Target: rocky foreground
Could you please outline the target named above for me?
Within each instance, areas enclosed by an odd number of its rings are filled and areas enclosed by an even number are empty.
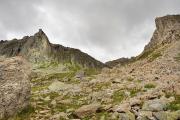
[[[11,119],[18,120],[179,120],[180,118],[180,15],[168,15],[170,16],[161,17],[156,19],[156,25],[157,27],[149,44],[145,48],[144,52],[126,63],[121,64],[117,64],[117,60],[115,64],[108,63],[114,66],[112,69],[104,68],[98,75],[98,71],[91,69],[84,69],[74,65],[49,62],[33,66],[33,70],[31,76],[31,93],[30,106],[14,115]]]
[[[15,58],[10,58],[8,59],[0,58],[0,119],[7,119],[7,118],[22,110],[28,108],[30,97],[30,91],[31,93],[30,84],[30,67],[28,63],[23,59],[19,57]]]

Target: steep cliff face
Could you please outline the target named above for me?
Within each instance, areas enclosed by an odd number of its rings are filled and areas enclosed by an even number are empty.
[[[15,39],[14,39],[10,41],[1,41],[0,44],[0,55],[3,55],[7,57],[19,56],[23,56],[24,57],[28,60],[33,63],[44,62],[49,62],[54,61],[52,62],[66,63],[77,64],[83,66],[83,67],[100,68],[104,67],[104,64],[96,60],[92,57],[85,53],[84,53],[77,49],[65,47],[61,45],[53,44],[50,43],[45,33],[40,29],[38,33],[37,33],[33,36],[26,36],[19,40]]]
[[[107,62],[106,64],[109,66],[113,67],[119,64],[124,65],[122,64],[127,64],[138,60],[142,58],[145,58],[151,53],[155,50],[163,46],[172,43],[170,42],[174,42],[178,40],[179,40],[180,36],[180,15],[166,15],[168,16],[159,17],[155,19],[156,28],[150,41],[145,47],[143,52],[139,55],[135,57],[129,58],[131,59],[126,59],[122,58],[112,61]]]
[[[156,48],[160,45],[162,45],[167,43],[174,42],[171,40],[175,40],[179,39],[179,33],[180,29],[179,31],[180,25],[180,15],[166,15],[168,16],[160,17],[159,17],[155,19],[156,29],[153,35],[149,44],[145,46],[145,50],[143,51],[148,51],[152,50]]]
[[[116,65],[111,69],[103,69],[101,74],[97,75],[96,78],[91,81],[90,82],[97,86],[103,85],[103,87],[100,92],[104,95],[100,96],[99,94],[92,96],[101,100],[107,100],[112,107],[106,110],[108,115],[108,119],[123,119],[126,117],[127,119],[138,120],[150,119],[155,120],[176,120],[180,119],[180,15],[167,16],[161,17],[156,19],[156,25],[157,27],[149,44],[146,46],[144,51],[141,55],[137,56],[133,62],[123,65]],[[111,96],[105,95],[102,91],[104,91],[107,90],[106,93],[113,95]],[[107,112],[109,111],[114,111],[112,112]]]

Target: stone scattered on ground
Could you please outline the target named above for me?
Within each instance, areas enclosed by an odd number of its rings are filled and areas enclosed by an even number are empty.
[[[33,69],[33,72],[38,72],[33,75],[31,82],[31,97],[30,104],[33,109],[15,117],[19,118],[35,120],[57,120],[61,119],[70,120],[176,120],[180,119],[180,51],[180,16],[166,16],[161,18],[156,18],[156,24],[157,28],[149,44],[145,48],[144,52],[140,55],[136,57],[132,61],[128,59],[128,62],[124,64],[118,64],[111,68],[103,68],[100,74],[94,75],[87,75],[90,73],[94,73],[94,71],[90,69],[88,74],[84,74],[84,69],[79,69],[79,67],[69,66],[68,70],[62,71],[63,70],[58,71],[57,66],[53,71],[53,66],[39,69],[37,67]],[[26,90],[28,88],[22,88]]]

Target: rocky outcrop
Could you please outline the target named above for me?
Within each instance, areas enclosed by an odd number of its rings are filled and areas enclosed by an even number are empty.
[[[0,44],[0,55],[3,55],[7,57],[19,56],[23,56],[25,58],[29,61],[33,63],[44,62],[53,62],[66,63],[77,64],[84,67],[97,68],[101,68],[105,66],[104,64],[99,61],[96,60],[92,57],[85,53],[84,53],[77,49],[66,47],[56,44],[51,44],[48,39],[48,38],[44,32],[40,29],[38,33],[37,33],[33,36],[26,36],[19,40],[15,39],[14,39],[10,41],[1,41]]]
[[[168,16],[160,17],[159,17],[155,19],[156,29],[154,32],[153,36],[152,36],[151,40],[148,45],[145,46],[145,48],[144,52],[152,50],[156,48],[160,45],[163,45],[167,43],[173,42],[174,40],[178,40],[180,36],[180,28],[179,30],[180,26],[180,15],[166,15]]]
[[[129,58],[131,59],[125,58],[119,58],[119,59],[107,62],[106,63],[107,66],[113,67],[119,64],[122,65],[124,65],[138,60],[145,57],[150,53],[159,47],[164,46],[166,44],[170,44],[172,42],[179,40],[180,36],[180,15],[166,15],[168,16],[158,17],[155,20],[156,28],[150,41],[145,47],[143,52],[139,55],[135,57]]]
[[[15,58],[5,59],[1,58],[0,61],[0,119],[7,118],[22,110],[23,109],[28,106],[29,102],[30,94],[30,78],[29,80],[30,70],[29,65],[23,59],[19,57],[17,57]]]

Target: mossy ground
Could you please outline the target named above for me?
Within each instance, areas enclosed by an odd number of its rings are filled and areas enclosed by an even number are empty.
[[[119,103],[124,99],[125,99],[126,96],[125,95],[124,91],[120,90],[116,91],[115,91],[112,97],[113,99],[114,104],[115,103]]]
[[[50,62],[45,63],[39,63],[34,70],[34,71],[38,70],[38,74],[34,77],[32,78],[31,83],[33,84],[31,90],[31,98],[30,102],[32,104],[17,114],[14,118],[16,119],[14,120],[29,120],[29,119],[34,117],[39,114],[40,111],[48,110],[50,111],[46,114],[53,114],[59,112],[66,112],[66,110],[71,109],[76,109],[83,105],[88,104],[86,100],[82,99],[88,96],[88,94],[83,95],[79,94],[80,95],[74,95],[70,94],[64,95],[60,93],[54,92],[45,92],[43,91],[48,91],[48,86],[55,80],[57,80],[65,83],[66,84],[71,84],[75,85],[80,83],[80,80],[75,79],[75,76],[78,71],[82,70],[85,72],[85,76],[86,78],[87,76],[90,81],[93,77],[93,76],[99,73],[99,70],[92,68],[87,68],[85,69],[81,68],[81,66],[73,64],[64,64],[64,66],[66,66],[68,70],[66,71],[52,72],[53,68],[57,70],[58,66],[62,66],[55,62]],[[52,100],[57,100],[55,99],[61,96],[61,100],[71,100],[71,102],[67,103],[56,103],[56,107],[51,104]],[[98,90],[102,89],[102,88],[107,86],[107,84],[100,84],[96,86],[95,86]],[[46,73],[44,74],[43,70],[46,70]],[[39,73],[43,71],[43,74]],[[72,118],[71,114],[69,117]],[[49,100],[45,99],[49,98]],[[33,105],[36,104],[35,106]]]
[[[155,84],[149,83],[145,85],[144,88],[151,89],[151,88],[155,88],[157,86]]]
[[[175,111],[180,110],[180,95],[172,95],[175,97],[175,101],[171,102],[167,107],[168,110]]]
[[[153,61],[159,57],[162,56],[161,52],[153,52],[149,57],[148,61],[152,62]]]
[[[131,89],[130,91],[129,89],[130,95],[130,97],[133,97],[137,95],[137,93],[141,92],[141,89]]]
[[[176,57],[174,59],[179,62],[180,62],[180,53],[178,53]]]
[[[18,115],[14,115],[16,116],[12,119],[17,120],[30,120],[30,115],[35,112],[35,109],[30,105],[29,105],[21,111],[16,114]]]

